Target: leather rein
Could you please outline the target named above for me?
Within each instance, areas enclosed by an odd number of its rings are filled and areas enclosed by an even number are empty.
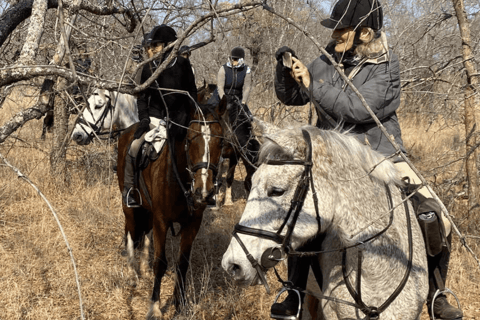
[[[388,225],[378,233],[356,244],[341,248],[321,251],[303,252],[295,251],[291,246],[291,240],[292,234],[310,186],[311,185],[319,234],[321,230],[321,221],[318,206],[318,200],[313,181],[312,166],[312,144],[310,135],[307,131],[302,129],[302,134],[307,146],[305,160],[268,160],[264,163],[271,165],[304,165],[304,170],[296,189],[288,212],[280,228],[275,232],[243,226],[239,224],[235,225],[233,235],[246,255],[248,260],[257,271],[257,277],[252,281],[252,286],[259,278],[269,294],[270,290],[265,275],[268,268],[274,268],[278,280],[284,287],[279,295],[286,290],[302,291],[319,299],[327,300],[352,306],[360,310],[370,319],[378,319],[380,314],[393,302],[403,289],[409,277],[412,268],[413,246],[411,223],[408,205],[404,200],[404,204],[407,222],[409,251],[409,256],[406,270],[401,282],[395,290],[380,307],[369,306],[363,302],[361,290],[361,271],[362,251],[358,250],[358,260],[356,286],[355,289],[348,278],[346,265],[347,249],[354,248],[374,240],[386,232],[393,223],[394,208],[390,188],[386,184],[387,195],[390,214],[390,219]],[[313,293],[302,288],[295,288],[291,282],[282,280],[274,266],[279,262],[283,260],[285,255],[317,255],[336,251],[342,252],[342,271],[345,284],[355,303],[348,301]],[[273,241],[282,246],[269,248],[263,253],[260,262],[250,254],[238,235],[238,233],[257,237]],[[285,236],[281,235],[286,225],[287,229]],[[403,191],[401,199],[406,199]]]

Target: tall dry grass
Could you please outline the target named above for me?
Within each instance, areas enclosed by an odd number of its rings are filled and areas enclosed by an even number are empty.
[[[147,311],[154,277],[150,274],[140,277],[136,288],[127,283],[125,258],[121,256],[124,221],[116,177],[111,169],[114,146],[97,144],[83,147],[71,145],[68,151],[69,172],[65,183],[59,184],[49,174],[49,154],[51,146],[51,135],[44,141],[40,141],[41,121],[31,121],[0,146],[0,152],[34,182],[48,198],[58,213],[78,266],[86,319],[143,319]],[[0,319],[79,319],[79,303],[73,270],[65,244],[51,213],[33,189],[17,177],[10,168],[0,164],[0,314]],[[239,219],[245,205],[245,199],[239,198],[234,206],[217,211],[206,210],[201,230],[194,244],[189,275],[188,304],[175,319],[268,319],[274,293],[268,295],[262,287],[236,288],[220,267],[221,258],[229,242],[234,225]],[[432,124],[429,130],[405,116],[402,120],[405,142],[418,166],[429,173],[433,163],[441,167],[462,153],[454,144],[461,140],[459,128],[444,129],[441,122]],[[464,309],[466,319],[480,318],[480,269],[455,239],[448,286],[458,293]],[[173,291],[173,262],[178,246],[178,239],[169,236],[167,244],[170,268],[163,280],[161,296],[166,318],[173,317],[174,311],[168,302]],[[19,97],[18,101],[8,101],[0,111],[0,124],[4,123],[18,110],[29,106],[28,97]],[[438,179],[450,180],[460,164],[456,163],[426,177],[443,191]],[[453,199],[452,213],[458,221],[463,218],[461,196]],[[269,272],[268,279],[274,290],[280,287],[273,274]],[[478,255],[480,250],[472,237],[469,243]],[[285,275],[285,267],[280,265],[280,272]],[[240,179],[244,173],[239,172],[236,177]],[[431,131],[432,126],[438,126],[438,130]]]

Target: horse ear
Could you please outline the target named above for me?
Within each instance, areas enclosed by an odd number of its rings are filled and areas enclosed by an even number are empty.
[[[272,140],[266,137],[265,136],[265,135],[274,133],[280,130],[280,128],[271,123],[266,122],[259,119],[255,117],[253,117],[252,126],[252,131],[262,145],[265,141],[265,139],[267,139]]]
[[[204,78],[204,82],[203,87],[206,89],[208,89],[208,86],[205,79]]]
[[[226,96],[225,94],[222,99],[220,101],[216,109],[217,109],[217,114],[221,116],[225,113],[227,105],[227,101]]]

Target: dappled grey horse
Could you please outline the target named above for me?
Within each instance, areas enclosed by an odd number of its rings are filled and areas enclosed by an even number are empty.
[[[295,250],[312,238],[322,234],[323,240],[317,249],[320,253],[318,258],[322,273],[323,296],[334,299],[323,298],[320,303],[325,319],[363,319],[374,318],[376,313],[381,313],[381,319],[419,319],[428,292],[427,261],[423,237],[410,203],[402,201],[401,181],[393,163],[347,134],[310,127],[282,130],[266,136],[260,154],[260,165],[253,177],[253,184],[245,209],[229,246],[223,257],[222,266],[239,285],[264,284],[268,287],[264,273],[278,261],[286,258],[286,254],[299,254]]]
[[[116,130],[122,130],[139,121],[136,100],[134,96],[114,91],[109,91],[102,89],[96,89],[92,95],[88,100],[88,105],[77,122],[72,135],[72,140],[81,145],[85,145],[90,143],[95,135],[103,135],[103,133],[109,133],[113,128]]]

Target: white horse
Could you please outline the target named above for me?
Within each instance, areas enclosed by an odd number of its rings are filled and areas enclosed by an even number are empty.
[[[107,91],[103,89],[96,89],[92,95],[88,100],[88,104],[76,125],[72,134],[72,139],[80,145],[84,145],[89,144],[92,140],[94,133],[98,135],[102,131],[109,132],[114,125],[116,130],[122,130],[139,121],[136,100],[134,96],[113,91]]]
[[[402,195],[398,186],[401,182],[393,163],[347,134],[310,127],[293,129],[285,129],[266,136],[260,155],[260,165],[253,177],[253,185],[235,235],[223,257],[222,266],[240,285],[260,284],[262,270],[267,268],[262,261],[262,256],[267,249],[278,248],[281,256],[285,258],[285,248],[280,241],[260,235],[258,231],[244,232],[238,230],[251,231],[261,229],[271,236],[281,228],[305,168],[307,141],[302,134],[302,129],[308,131],[313,145],[311,174],[313,178],[307,184],[307,193],[291,235],[291,248],[295,250],[320,233],[324,238],[318,251],[332,251],[317,255],[323,276],[323,296],[344,300],[342,302],[322,299],[320,305],[325,319],[368,319],[352,296],[346,284],[345,278],[356,291],[361,291],[361,300],[364,306],[379,307],[396,291],[400,292],[381,314],[380,319],[419,319],[428,291],[428,269],[423,237],[410,203],[402,203]],[[295,218],[292,212],[285,228],[280,231],[280,236],[285,236],[289,225]],[[409,248],[407,215],[410,217],[412,244]],[[342,263],[342,248],[356,246],[346,250],[346,264]],[[265,268],[253,268],[252,257]],[[315,206],[312,190],[312,182],[319,204]],[[357,286],[357,271],[360,269],[360,290]],[[246,255],[245,248],[251,254],[250,261]],[[412,268],[408,271],[409,257]],[[375,239],[367,240],[376,234]],[[403,277],[406,282],[401,286]],[[285,162],[293,160],[298,163]]]

